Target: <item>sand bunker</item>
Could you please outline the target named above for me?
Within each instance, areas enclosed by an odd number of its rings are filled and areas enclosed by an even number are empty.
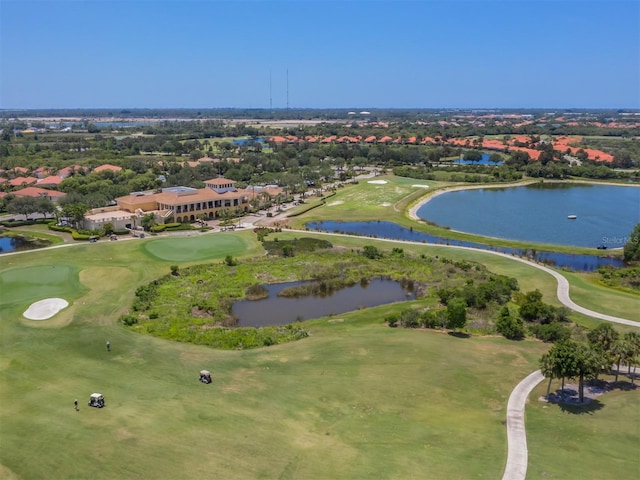
[[[332,202],[327,204],[327,206],[334,206],[339,205],[345,203],[342,201],[334,201]]]
[[[412,187],[417,188],[429,188],[429,186],[428,185],[420,184],[416,184],[412,185]]]
[[[60,298],[49,298],[34,303],[25,311],[23,316],[31,320],[45,320],[52,317],[61,310],[68,306],[68,302]]]
[[[385,180],[371,180],[366,183],[375,184],[386,184],[389,183]]]

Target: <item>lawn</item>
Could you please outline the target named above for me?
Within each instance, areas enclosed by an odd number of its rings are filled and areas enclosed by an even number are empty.
[[[262,478],[347,479],[394,478],[493,479],[501,476],[506,459],[505,409],[511,389],[537,366],[538,359],[550,346],[534,340],[514,342],[492,337],[461,338],[434,331],[387,328],[382,319],[403,305],[389,305],[305,322],[311,337],[297,342],[254,350],[224,351],[172,342],[131,332],[115,321],[132,303],[134,289],[170,272],[170,265],[219,264],[228,255],[242,257],[262,254],[252,232],[244,231],[88,244],[0,257],[0,477],[68,479],[73,478]],[[583,415],[571,415],[537,402],[542,384],[532,395],[527,411],[531,478],[636,478],[640,468],[638,391],[603,395],[600,408]],[[541,288],[547,302],[554,303],[555,283],[545,272],[483,252],[471,252],[432,246],[402,244],[404,250],[484,262],[494,273],[515,276],[523,289]],[[344,201],[356,217],[358,210],[389,202],[388,220],[402,215],[407,196],[417,195],[412,185],[429,183],[395,178],[391,188],[381,192],[375,184],[355,196],[346,187],[329,201]],[[71,305],[51,320],[36,322],[21,318],[26,306],[46,296],[61,296]],[[637,298],[622,296],[616,291],[590,284],[578,295],[600,295],[599,304],[630,312]],[[392,242],[336,236],[330,240],[351,249],[371,244],[390,250]],[[104,393],[108,406],[100,410],[85,406],[91,392]],[[213,372],[214,383],[206,386],[198,382],[198,371],[204,368]],[[301,235],[294,232],[282,232],[281,239]],[[78,398],[81,411],[74,411],[73,400]],[[345,210],[335,210],[344,219]]]

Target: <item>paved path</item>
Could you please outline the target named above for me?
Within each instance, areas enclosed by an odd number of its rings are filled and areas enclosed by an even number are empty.
[[[539,369],[529,375],[518,384],[511,393],[508,403],[507,410],[507,426],[508,454],[507,461],[502,480],[524,480],[526,476],[528,460],[528,453],[524,420],[524,411],[526,402],[531,391],[545,378]]]
[[[487,250],[476,248],[450,245],[432,244],[403,240],[376,238],[374,239],[378,241],[419,245],[427,248],[431,247],[448,248],[478,252],[499,256],[523,263],[544,271],[555,278],[557,282],[557,298],[563,305],[570,309],[588,316],[610,322],[622,324],[640,328],[640,321],[632,320],[613,316],[590,310],[577,304],[571,300],[569,293],[570,284],[568,280],[560,273],[552,269],[529,260],[504,253],[491,250]],[[371,238],[361,236],[330,232],[312,231],[315,233],[332,236],[342,236],[366,238]],[[304,233],[310,233],[309,231],[301,230],[288,230],[289,231]]]

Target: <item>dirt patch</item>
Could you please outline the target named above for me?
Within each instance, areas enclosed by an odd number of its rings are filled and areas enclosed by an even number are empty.
[[[194,306],[191,311],[191,315],[198,318],[208,318],[212,316],[212,315],[211,311],[199,308],[200,307]]]

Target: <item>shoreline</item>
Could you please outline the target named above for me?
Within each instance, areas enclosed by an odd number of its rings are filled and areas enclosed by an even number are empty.
[[[630,187],[640,187],[638,184],[616,184],[604,182],[584,180],[548,180],[544,179],[542,182],[538,179],[532,179],[519,182],[515,182],[502,184],[459,185],[450,187],[444,187],[441,189],[429,192],[414,203],[407,212],[410,219],[416,221],[425,221],[416,214],[418,210],[433,199],[445,193],[467,190],[490,188],[508,188],[531,185],[537,183],[566,183],[587,184],[611,186]],[[486,237],[490,239],[495,237]],[[466,232],[458,232],[461,233],[468,233]]]
[[[417,215],[417,211],[424,205],[431,201],[433,199],[443,194],[458,191],[488,188],[504,188],[522,186],[538,183],[537,179],[528,181],[503,184],[491,184],[469,185],[460,185],[449,187],[445,187],[441,189],[430,192],[426,195],[418,200],[409,208],[408,213],[411,220],[418,221],[425,221]]]

